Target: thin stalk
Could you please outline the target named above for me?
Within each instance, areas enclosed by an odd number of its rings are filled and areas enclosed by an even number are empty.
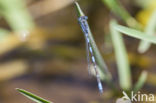
[[[140,76],[137,82],[134,87],[134,91],[135,93],[141,89],[145,83],[147,78],[147,74],[148,75],[146,71],[143,71]]]
[[[22,89],[17,88],[16,90],[22,94],[23,95],[36,102],[37,103],[54,103],[52,102],[48,101],[38,96],[37,96],[34,94]]]
[[[153,35],[148,35],[143,32],[139,31],[135,29],[130,28],[123,26],[117,24],[117,25],[114,26],[114,30],[115,29],[120,32],[132,37],[138,39],[146,41],[151,43],[156,44],[156,37]]]
[[[148,23],[146,28],[145,29],[145,33],[148,35],[155,35],[156,31],[156,10],[155,10],[152,15]],[[139,45],[138,51],[141,53],[143,53],[147,51],[150,47],[151,45],[151,43],[146,41],[141,41]]]
[[[119,77],[120,87],[124,90],[130,90],[132,85],[130,66],[129,64],[128,57],[124,43],[122,36],[119,32],[114,29],[114,25],[118,24],[114,21],[111,21],[110,24],[110,28],[112,41],[114,46],[113,45],[114,49],[116,58],[118,70]]]
[[[141,29],[142,28],[140,24],[130,15],[124,7],[122,7],[122,5],[117,1],[119,0],[102,0],[104,4],[106,4],[109,9],[116,15],[120,17],[127,25],[134,28]]]
[[[106,78],[105,79],[106,81],[110,81],[112,77],[109,71],[108,70],[108,69],[105,62],[104,61],[101,54],[100,53],[97,47],[91,32],[90,28],[88,26],[88,33],[91,44],[92,49],[93,47],[93,51],[95,58],[96,62],[100,69],[101,72],[102,70],[102,72],[105,76]],[[84,14],[81,9],[78,3],[76,1],[75,3],[78,17],[84,16]]]

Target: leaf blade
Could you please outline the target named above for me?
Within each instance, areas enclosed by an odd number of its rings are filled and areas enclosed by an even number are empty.
[[[115,29],[120,32],[132,37],[137,39],[144,40],[150,42],[154,44],[156,44],[156,37],[152,35],[147,35],[143,32],[141,32],[137,30],[133,29],[120,25],[119,26],[118,24],[114,26],[114,30]]]
[[[129,90],[130,89],[132,85],[131,80],[132,82],[131,77],[130,65],[129,64],[127,52],[125,47],[123,39],[121,34],[112,27],[117,24],[114,20],[110,22],[110,26],[111,36],[112,40],[115,53],[117,64],[118,68],[118,72],[119,76],[120,87],[125,90]]]
[[[35,94],[29,92],[23,89],[16,88],[17,91],[21,93],[21,94],[34,101],[37,103],[53,103],[51,102],[46,100],[40,97],[35,95]]]
[[[135,19],[135,18],[132,17],[126,9],[122,6],[118,0],[102,0],[103,3],[107,5],[105,6],[109,6],[108,7],[112,12],[118,16],[129,26],[133,28],[143,29],[142,28],[141,24],[138,23]]]
[[[156,22],[156,10],[155,10],[152,15],[149,21],[145,30],[145,33],[148,35],[154,35],[155,34]],[[151,44],[152,43],[150,43],[146,41],[141,41],[139,45],[138,51],[141,53],[142,53],[146,52],[149,48]]]
[[[104,60],[102,57],[101,53],[100,53],[99,49],[98,49],[94,39],[91,31],[89,27],[88,28],[88,35],[91,43],[92,49],[93,47],[93,51],[96,61],[96,62],[100,69],[101,73],[103,73],[103,76],[104,74],[106,78],[105,79],[108,83],[108,81],[111,82],[109,81],[113,78],[112,77],[109,71],[108,70],[108,69]],[[78,16],[79,17],[84,16],[84,14],[81,9],[78,3],[76,1],[75,4]]]
[[[143,71],[140,76],[137,82],[134,87],[134,92],[136,92],[141,89],[146,81],[148,73],[145,71]]]

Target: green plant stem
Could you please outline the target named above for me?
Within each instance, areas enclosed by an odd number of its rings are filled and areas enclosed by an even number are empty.
[[[145,29],[145,33],[148,35],[155,35],[156,29],[156,10],[155,10],[152,15],[148,23],[146,28]],[[151,43],[146,41],[141,41],[139,45],[138,51],[141,53],[143,53],[147,51],[150,47]]]
[[[153,35],[148,35],[143,32],[133,29],[123,26],[119,25],[115,25],[114,28],[115,29],[120,32],[132,37],[137,38],[135,39],[140,39],[151,43],[156,44],[156,37]]]
[[[137,82],[134,87],[134,91],[135,93],[141,89],[145,83],[146,79],[147,79],[147,75],[148,75],[146,71],[143,71],[140,76]]]
[[[114,29],[114,25],[118,24],[114,21],[111,21],[110,24],[110,28],[112,41],[114,46],[115,53],[118,69],[119,79],[120,83],[120,87],[124,90],[130,90],[131,88],[132,83],[130,82],[132,81],[131,78],[131,74],[130,67],[128,59],[128,57],[125,47],[124,42],[122,36],[119,32]]]
[[[110,81],[112,77],[109,71],[108,70],[108,69],[105,62],[104,62],[103,58],[98,49],[95,42],[91,32],[90,27],[88,31],[89,33],[88,32],[89,38],[91,42],[91,45],[93,49],[93,51],[95,58],[97,64],[102,72],[105,76],[105,80],[108,81]],[[77,12],[78,17],[84,16],[84,14],[81,9],[78,3],[76,1],[75,4]]]
[[[121,17],[122,20],[129,26],[133,28],[142,29],[141,25],[124,9],[126,8],[123,8],[121,4],[116,0],[102,0],[104,4],[106,4],[109,9],[116,15],[120,17]]]
[[[37,103],[53,103],[51,102],[46,100],[38,96],[34,95],[34,94],[22,89],[17,88],[16,90],[25,96],[34,101]]]

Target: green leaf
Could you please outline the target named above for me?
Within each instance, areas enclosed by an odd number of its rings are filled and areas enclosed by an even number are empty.
[[[129,17],[130,19],[130,14],[121,6],[123,5],[119,5],[121,4],[116,0],[102,0],[111,10],[112,12],[121,17],[121,20],[122,18],[125,22]]]
[[[149,21],[145,30],[145,33],[148,35],[155,35],[156,29],[156,10],[155,10],[152,15]],[[141,41],[138,49],[139,52],[142,53],[146,52],[149,48],[151,44],[150,42],[145,41]]]
[[[134,92],[136,92],[140,90],[143,86],[144,85],[147,78],[147,72],[145,71],[143,71],[140,76],[137,82],[134,87]]]
[[[118,16],[126,23],[127,23],[128,26],[135,28],[141,29],[141,25],[134,19],[124,7],[120,4],[118,0],[102,0],[103,2],[104,3],[105,3],[112,12]]]
[[[144,40],[151,43],[156,44],[156,36],[150,35],[148,35],[143,32],[141,32],[137,30],[129,28],[124,26],[118,25],[116,25],[118,24],[114,25],[114,29],[115,29],[120,32],[132,37],[139,39]]]
[[[34,94],[22,89],[17,88],[16,90],[18,91],[25,96],[34,101],[37,103],[54,103],[49,101],[48,101],[38,96],[37,96]]]
[[[112,77],[109,71],[108,70],[108,69],[104,60],[103,59],[103,58],[98,49],[95,42],[90,29],[89,27],[89,33],[88,34],[90,39],[91,45],[93,49],[93,51],[97,65],[99,66],[101,73],[103,73],[103,76],[104,74],[106,78],[105,79],[106,81],[110,81]],[[84,14],[81,9],[78,3],[76,1],[75,4],[77,11],[78,17],[84,16]]]
[[[111,36],[114,48],[116,58],[118,69],[119,79],[120,83],[120,87],[125,90],[129,90],[130,89],[132,84],[131,81],[131,74],[130,67],[128,59],[128,57],[124,43],[123,39],[121,34],[113,28],[114,26],[114,25],[118,24],[114,21],[112,21],[111,20],[110,25]]]
[[[84,14],[79,5],[78,2],[75,2],[75,6],[77,11],[78,17],[84,16]]]

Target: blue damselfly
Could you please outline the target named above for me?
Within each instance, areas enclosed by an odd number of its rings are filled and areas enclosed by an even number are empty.
[[[87,58],[88,62],[88,66],[89,74],[91,72],[90,67],[91,67],[91,63],[90,62],[94,63],[93,64],[93,65],[95,72],[98,84],[98,87],[101,94],[103,91],[102,83],[101,82],[99,72],[97,69],[97,66],[95,58],[93,51],[93,49],[91,45],[91,41],[89,37],[89,31],[90,33],[89,28],[89,26],[87,21],[88,17],[84,15],[79,6],[77,2],[75,2],[75,3],[77,7],[80,11],[81,15],[79,16],[78,21],[81,27],[83,33],[85,37],[86,43]]]

